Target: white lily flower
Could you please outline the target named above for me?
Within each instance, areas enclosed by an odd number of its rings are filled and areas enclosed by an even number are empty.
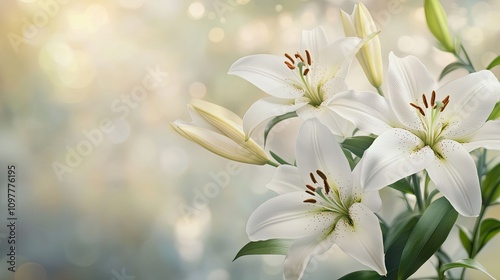
[[[297,166],[282,165],[277,168],[275,175],[268,187],[281,195],[264,202],[252,213],[247,224],[247,233],[252,241],[278,238],[295,239],[287,254],[284,264],[284,279],[300,279],[312,255],[324,253],[335,243],[346,253],[363,264],[368,266],[383,276],[387,273],[385,266],[382,235],[378,219],[373,212],[380,210],[381,202],[378,192],[363,193],[356,170],[351,173],[348,162],[334,136],[328,128],[314,118],[305,121],[300,130],[296,145]]]
[[[459,213],[465,216],[478,216],[481,206],[481,192],[475,164],[469,152],[479,147],[500,150],[500,121],[486,121],[500,95],[500,84],[492,72],[486,70],[471,74],[450,82],[436,89],[434,81],[425,67],[418,59],[412,56],[400,58],[391,53],[389,58],[388,89],[386,97],[359,92],[352,92],[339,95],[337,100],[333,101],[335,111],[353,122],[359,129],[379,135],[364,155],[361,163],[361,183],[369,190],[377,190],[400,179],[425,169],[437,188],[450,202]]]
[[[242,129],[242,119],[231,111],[225,108],[215,104],[201,100],[195,99],[188,105],[188,109],[193,122],[188,123],[178,120],[171,124],[174,129],[181,135],[210,151],[223,157],[240,162],[261,165],[265,164],[270,160],[261,147],[251,139],[245,139],[245,135]]]
[[[321,26],[309,31],[303,31],[300,50],[295,54],[287,54],[283,56],[260,54],[243,57],[234,63],[229,70],[229,74],[238,75],[272,96],[257,100],[249,109],[243,119],[243,128],[248,137],[257,126],[274,117],[296,111],[299,117],[305,120],[312,117],[318,117],[323,124],[330,128],[334,134],[346,137],[351,136],[354,128],[351,124],[327,107],[334,94],[348,89],[345,83],[345,75],[354,56],[363,43],[361,39],[353,37],[341,39],[330,44]]]

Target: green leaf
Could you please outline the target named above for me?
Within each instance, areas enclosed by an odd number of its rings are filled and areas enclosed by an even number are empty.
[[[459,237],[462,244],[465,250],[470,254],[472,249],[472,247],[471,240],[472,236],[469,230],[466,228],[460,225],[458,225],[459,231]]]
[[[446,75],[455,70],[462,68],[468,70],[469,70],[470,66],[464,63],[460,62],[453,62],[446,66],[441,73],[438,80],[440,80],[446,76]]]
[[[243,247],[242,247],[233,260],[233,261],[243,256],[248,255],[258,255],[265,254],[282,255],[286,255],[290,246],[294,240],[284,239],[269,239],[271,240],[255,241],[250,242]]]
[[[440,249],[438,249],[434,255],[437,257],[442,264],[445,263],[450,263],[451,261],[451,259],[448,254],[447,254],[443,251]]]
[[[483,200],[483,204],[485,205],[489,205],[489,203],[496,200],[500,195],[500,176],[497,175],[500,174],[500,163],[487,172],[487,174],[482,184],[481,184]]]
[[[388,186],[390,187],[397,190],[407,194],[413,194],[414,192],[414,190],[412,186],[408,181],[406,178],[403,178]]]
[[[365,270],[361,270],[363,271],[358,271],[350,273],[339,278],[339,280],[372,280],[385,279],[385,277],[378,274],[377,272],[373,271]]]
[[[362,157],[365,150],[368,149],[375,139],[375,138],[368,136],[356,136],[346,139],[341,143],[342,147],[350,151],[357,156],[361,158]]]
[[[269,151],[271,155],[279,164],[286,165],[293,165],[287,162],[283,159],[280,157],[275,153],[270,150],[271,151]]]
[[[495,279],[492,275],[489,274],[486,270],[480,263],[473,259],[463,259],[450,263],[446,264],[442,266],[441,267],[439,273],[439,279],[445,279],[445,272],[450,269],[455,268],[468,268],[477,270],[482,272],[489,276],[490,278]]]
[[[408,213],[403,213],[405,214],[399,216],[393,221],[392,225],[385,236],[384,241],[384,246],[386,252],[391,245],[395,242],[398,237],[405,233],[409,233],[413,229],[420,217],[418,214],[414,214],[410,212],[410,216]]]
[[[432,201],[432,200],[436,194],[437,195],[439,192],[439,190],[435,189],[434,190],[433,189],[427,197],[426,200],[426,205],[430,205]]]
[[[398,276],[398,270],[400,266],[401,259],[402,253],[404,249],[408,239],[411,233],[411,229],[406,231],[401,231],[394,241],[393,241],[391,246],[386,250],[385,257],[385,263],[387,270],[387,280],[396,280]]]
[[[290,112],[276,117],[270,120],[267,124],[264,131],[264,146],[265,146],[267,141],[268,135],[273,127],[280,122],[289,118],[297,117],[298,116],[296,112]]]
[[[487,65],[486,69],[489,70],[499,65],[500,65],[500,55],[498,56],[492,60],[488,66]]]
[[[482,221],[480,228],[479,243],[479,247],[476,253],[480,251],[494,236],[500,232],[500,221],[492,218],[490,218]]]
[[[458,216],[458,214],[446,199],[442,197],[433,202],[425,211],[413,229],[403,250],[401,260],[400,267],[398,275],[398,279],[406,279],[419,269],[440,247],[449,234]]]
[[[359,160],[354,159],[352,153],[348,150],[344,148],[342,148],[342,150],[348,161],[351,169],[352,170],[354,169],[358,161]]]
[[[499,118],[500,118],[500,103],[497,103],[494,108],[489,117],[488,116],[488,120],[495,120]]]

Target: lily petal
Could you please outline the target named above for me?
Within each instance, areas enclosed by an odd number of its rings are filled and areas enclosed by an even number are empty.
[[[486,121],[497,101],[500,94],[500,84],[492,72],[487,70],[476,72],[447,83],[437,90],[438,98],[443,98],[449,95],[450,99],[449,104],[442,113],[442,117],[449,125],[443,132],[444,137],[453,139],[461,137],[471,133],[480,128]]]
[[[424,145],[421,139],[408,131],[397,128],[393,128],[378,136],[369,148],[365,152],[361,161],[358,165],[361,164],[361,185],[368,191],[378,190],[400,179],[413,174],[426,168],[432,161],[434,157],[434,153],[430,147]]]
[[[463,145],[468,152],[472,151],[478,148],[482,147],[487,149],[500,150],[500,121],[498,120],[486,122],[482,127],[477,130],[472,134],[466,137],[461,140],[459,140]]]
[[[246,230],[250,240],[264,240],[276,238],[296,239],[323,232],[324,235],[334,223],[339,214],[329,211],[323,211],[322,206],[310,203],[302,202],[313,197],[303,192],[292,192],[274,197],[260,205],[251,215],[247,223]]]
[[[289,249],[289,250],[284,262],[284,280],[298,280],[302,278],[305,270],[312,256],[324,253],[325,251],[329,250],[334,243],[334,239],[332,235],[325,236],[322,234],[316,234],[296,240]]]
[[[423,93],[431,93],[434,87],[434,82],[425,66],[415,56],[409,56],[402,58],[397,57],[391,52],[389,55],[388,86],[387,97],[395,114],[401,123],[410,128],[416,130],[422,130],[423,128],[417,112],[409,103],[416,103],[420,100]]]
[[[351,225],[347,219],[343,219],[338,222],[334,230],[335,240],[336,244],[346,253],[361,263],[373,269],[381,275],[386,275],[387,271],[385,266],[382,233],[380,227],[378,218],[364,204],[356,203],[349,208],[349,214],[352,221]]]
[[[334,77],[345,78],[351,63],[356,53],[361,47],[360,43],[363,41],[359,38],[355,37],[348,37],[337,40],[322,50],[319,55],[319,60],[312,64],[313,69],[311,72],[313,84],[322,84]]]
[[[351,194],[352,200],[348,202],[351,203],[358,201],[369,208],[373,212],[375,213],[381,210],[382,205],[382,201],[378,190],[374,191],[370,191],[366,192],[361,184],[360,185],[361,165],[358,163],[352,172],[353,181],[352,196]]]
[[[295,111],[300,108],[306,105],[306,102],[294,103],[294,100],[288,100],[272,97],[267,97],[256,101],[251,106],[245,114],[243,118],[243,129],[245,132],[247,139],[256,127],[267,120],[271,118]]]
[[[304,191],[305,184],[299,174],[297,167],[288,165],[280,165],[276,170],[273,178],[271,182],[269,182],[266,186],[270,189],[274,191],[279,194],[282,194],[299,191]]]
[[[435,183],[436,187],[448,200],[452,205],[461,215],[472,217],[478,216],[481,208],[481,193],[478,176],[475,164],[471,156],[463,146],[455,141],[451,140],[443,140],[435,145],[434,150],[440,154],[426,169],[431,180]]]
[[[321,123],[328,127],[332,133],[338,136],[337,142],[342,142],[346,138],[352,136],[355,129],[354,125],[350,122],[345,119],[329,108],[324,106],[316,107],[309,105],[307,105],[297,110],[297,113],[300,118],[305,120],[313,118],[319,119]]]
[[[317,58],[317,56],[325,47],[329,45],[325,30],[321,25],[311,30],[304,30],[302,33],[301,48],[300,48],[303,53],[307,49],[313,56],[313,58]]]
[[[335,112],[352,122],[359,129],[378,135],[391,128],[399,122],[394,117],[391,113],[392,111],[385,98],[373,92],[360,92],[351,90],[334,95],[328,106],[330,108]]]
[[[298,169],[304,182],[311,182],[310,173],[316,174],[316,170],[321,170],[328,177],[331,187],[338,189],[342,200],[346,199],[345,195],[352,186],[352,179],[350,167],[346,158],[334,136],[327,127],[320,123],[318,119],[313,118],[306,121],[302,126],[298,135],[296,152]]]
[[[236,75],[250,82],[265,92],[275,97],[288,99],[297,98],[303,95],[303,91],[291,85],[291,82],[296,81],[296,74],[283,63],[287,59],[283,56],[280,56],[264,54],[257,54],[243,57],[236,61],[230,68],[228,74]]]

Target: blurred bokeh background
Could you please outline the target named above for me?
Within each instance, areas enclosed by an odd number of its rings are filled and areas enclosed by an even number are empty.
[[[137,280],[176,279],[199,280],[282,279],[282,256],[249,256],[231,262],[237,251],[248,242],[245,227],[248,216],[261,203],[273,195],[264,187],[273,175],[273,168],[234,164],[210,153],[177,135],[168,124],[177,119],[189,119],[185,106],[191,98],[201,98],[225,106],[242,116],[251,103],[266,95],[244,80],[226,74],[231,64],[242,56],[258,53],[280,54],[297,51],[301,30],[323,25],[333,40],[344,35],[339,17],[339,8],[351,13],[355,1],[159,0],[13,0],[0,2],[0,164],[0,280],[73,280],[94,279]],[[421,1],[399,0],[361,1],[370,9],[379,26],[384,58],[392,51],[399,55],[414,54],[423,61],[436,78],[444,66],[454,58],[434,48],[435,41],[426,27]],[[500,51],[500,1],[453,1],[444,1],[452,32],[461,37],[476,67],[482,70]],[[313,260],[306,273],[306,279],[335,279],[346,273],[363,267],[334,247],[327,255]],[[10,163],[16,165],[16,217],[17,273],[7,271],[7,167]],[[493,275],[500,277],[497,254],[500,245],[499,237],[477,258]],[[371,89],[358,63],[354,61],[347,83],[354,89]],[[382,193],[387,205],[382,214],[388,219],[403,204],[389,189]],[[446,250],[457,259],[466,255],[458,246],[455,230]],[[434,273],[430,264],[417,273],[423,277]],[[487,279],[479,273],[469,273],[471,279]],[[472,226],[472,220],[460,218],[461,225]],[[466,74],[457,70],[447,80]],[[499,218],[498,208],[488,214]]]

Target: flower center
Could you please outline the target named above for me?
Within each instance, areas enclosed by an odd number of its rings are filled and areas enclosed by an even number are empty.
[[[313,106],[318,106],[322,103],[323,99],[323,94],[319,86],[315,87],[312,83],[309,73],[313,62],[309,51],[305,49],[305,57],[298,52],[292,57],[290,54],[286,53],[283,55],[288,59],[283,62],[289,69],[293,71],[297,71],[299,76],[300,82],[298,85],[294,83],[294,87],[295,86],[299,88],[305,92],[304,96],[309,99],[309,104]]]
[[[317,170],[316,173],[321,179],[321,184],[315,177],[314,173],[310,172],[310,177],[315,186],[307,184],[305,192],[312,197],[303,201],[304,203],[308,203],[320,205],[327,211],[331,211],[346,217],[349,217],[349,212],[348,207],[345,206],[341,199],[337,188],[332,188],[329,183],[327,177],[321,170]]]
[[[445,97],[442,101],[436,101],[436,94],[433,89],[430,101],[429,103],[425,94],[422,94],[422,99],[423,107],[413,103],[409,103],[412,107],[416,109],[421,121],[424,128],[424,133],[420,135],[420,137],[424,143],[432,148],[435,144],[441,140],[441,135],[443,131],[448,125],[448,124],[442,122],[439,118],[441,112],[443,112],[449,103],[450,97],[449,95]]]

